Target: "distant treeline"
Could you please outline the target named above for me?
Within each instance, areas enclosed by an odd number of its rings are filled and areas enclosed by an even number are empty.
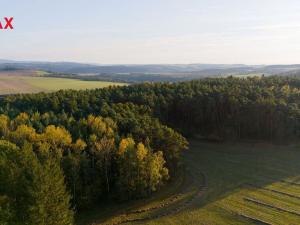
[[[45,76],[49,77],[64,78],[77,79],[87,81],[106,81],[111,82],[132,83],[154,82],[173,82],[186,81],[191,80],[196,77],[196,76],[192,74],[189,76],[182,76],[179,74],[155,74],[135,73],[125,74],[107,73],[103,73],[95,75],[81,75],[75,74],[59,73],[55,73],[51,72]]]
[[[187,137],[195,136],[213,140],[237,139],[262,139],[272,141],[287,141],[300,138],[300,79],[284,77],[258,77],[242,79],[230,77],[230,78],[207,79],[176,83],[146,83],[120,87],[113,87],[93,90],[77,91],[70,90],[48,93],[12,95],[0,99],[0,135],[2,139],[0,143],[0,224],[18,224],[22,221],[26,224],[37,224],[38,218],[56,218],[56,215],[65,215],[59,224],[72,224],[73,212],[88,208],[102,201],[117,200],[125,200],[144,197],[157,190],[176,174],[181,164],[181,154],[187,147],[187,141],[181,134]],[[17,217],[21,221],[15,221]]]
[[[21,68],[17,68],[12,66],[6,65],[8,66],[0,66],[0,71],[5,71],[3,72],[8,71],[20,71],[25,70]]]

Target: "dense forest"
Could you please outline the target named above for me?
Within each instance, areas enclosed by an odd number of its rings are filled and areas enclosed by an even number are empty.
[[[147,83],[122,87],[113,87],[102,89],[79,91],[68,90],[51,93],[12,95],[0,99],[0,224],[51,224],[73,224],[73,214],[92,207],[102,201],[123,201],[146,197],[158,190],[177,174],[182,165],[181,156],[188,147],[187,138],[203,138],[217,141],[247,139],[261,139],[275,142],[284,142],[296,140],[300,135],[300,78],[270,77],[240,79],[231,77],[227,78],[207,79],[176,83]]]
[[[49,72],[44,76],[49,77],[63,78],[76,79],[86,81],[100,81],[117,82],[134,84],[138,83],[149,82],[173,82],[186,81],[196,79],[205,76],[203,75],[196,74],[191,73],[187,75],[186,73],[169,74],[141,73],[127,73],[123,74],[113,73],[102,73],[94,75],[80,75],[76,74],[60,73]]]

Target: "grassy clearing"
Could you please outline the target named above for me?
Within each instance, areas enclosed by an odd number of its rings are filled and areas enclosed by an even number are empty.
[[[259,73],[252,73],[248,74],[234,74],[233,77],[245,78],[250,77],[261,77],[263,75],[267,75],[269,74]]]
[[[38,70],[34,72],[37,74],[35,75],[40,76],[44,76],[49,74],[50,73],[45,71],[39,70]]]
[[[175,185],[159,194],[159,198],[154,197],[150,200],[139,205],[131,206],[131,210],[137,210],[149,207],[149,211],[132,215],[113,213],[109,210],[111,214],[104,213],[105,219],[94,224],[117,224],[129,218],[135,218],[146,219],[135,222],[129,222],[124,224],[181,224],[235,224],[285,224],[300,224],[300,148],[293,146],[275,146],[264,144],[213,144],[197,142],[192,142],[189,150],[185,156],[187,171],[184,182],[179,185]],[[151,210],[151,206],[160,204],[173,196],[181,196],[177,200],[159,209]],[[92,224],[93,220],[85,220],[83,224]],[[205,182],[207,188],[202,188]],[[205,173],[205,181],[202,180]],[[123,211],[128,210],[123,207]],[[86,218],[83,213],[82,218]]]
[[[39,77],[22,77],[27,83],[34,87],[45,90],[46,91],[55,91],[63,89],[73,89],[77,90],[88,89],[101,88],[114,85],[124,85],[124,83],[105,82],[99,81],[84,81],[73,79],[59,78]]]
[[[219,145],[198,143],[194,142],[191,146],[191,151],[187,153],[186,162],[191,165],[194,171],[203,171],[207,178],[208,186],[207,191],[201,200],[186,210],[172,217],[162,218],[158,220],[149,222],[148,224],[189,224],[193,223],[202,224],[277,224],[300,224],[300,218],[299,214],[300,206],[300,185],[290,184],[299,181],[300,167],[300,148],[290,147],[251,144]],[[289,194],[289,196],[281,193],[280,192]],[[246,185],[250,183],[254,185]]]
[[[46,92],[57,91],[63,89],[73,89],[77,90],[90,89],[101,88],[110,86],[115,85],[126,85],[123,83],[106,82],[98,81],[84,81],[72,79],[59,78],[55,78],[43,77],[41,74],[40,77],[34,76],[27,76],[5,75],[2,74],[0,77],[0,95],[8,94],[23,93],[32,93],[44,91]]]

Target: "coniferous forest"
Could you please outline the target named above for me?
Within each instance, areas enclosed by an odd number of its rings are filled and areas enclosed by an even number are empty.
[[[296,140],[300,135],[300,78],[274,77],[255,77],[243,79],[230,77],[226,78],[207,79],[176,83],[148,83],[119,87],[80,91],[69,90],[47,93],[12,95],[0,98],[0,224],[10,225],[27,224],[64,225],[73,224],[75,214],[91,208],[104,201],[128,201],[141,198],[145,198],[158,191],[175,177],[179,170],[184,166],[181,159],[184,152],[188,150],[188,141],[191,137],[214,141],[234,141],[244,139],[266,140],[272,142],[284,143]]]

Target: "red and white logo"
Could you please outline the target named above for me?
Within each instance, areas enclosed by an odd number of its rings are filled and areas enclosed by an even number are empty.
[[[7,18],[9,17],[4,17],[4,20],[0,20],[0,30],[6,30],[10,29],[10,30],[14,29],[13,24],[12,26],[13,18],[14,17],[11,17]]]

